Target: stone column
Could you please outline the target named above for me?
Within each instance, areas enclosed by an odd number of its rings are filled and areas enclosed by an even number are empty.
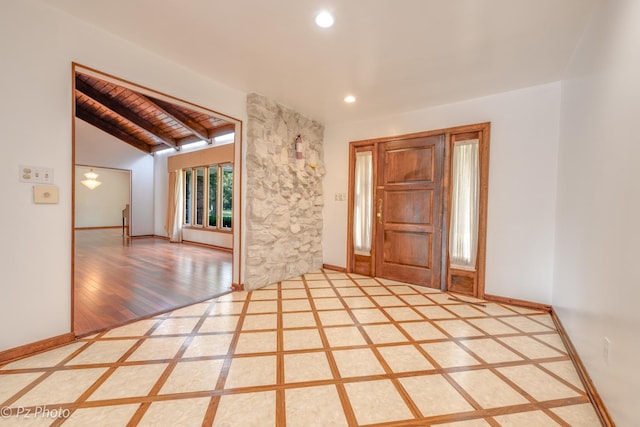
[[[245,290],[255,289],[322,268],[322,210],[323,202],[322,181],[325,171],[323,156],[323,125],[258,94],[249,94],[247,98],[247,146],[245,168],[247,175],[247,197]],[[296,159],[295,142],[299,135],[301,139],[303,159]]]

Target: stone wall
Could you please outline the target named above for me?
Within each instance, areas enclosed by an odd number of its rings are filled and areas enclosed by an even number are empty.
[[[247,98],[247,145],[245,167],[247,175],[247,193],[245,289],[254,289],[321,268],[323,262],[321,240],[323,224],[322,219],[322,208],[323,202],[322,181],[325,171],[323,156],[323,125],[257,94],[249,94]],[[295,140],[299,134],[302,140],[303,160],[296,159]]]

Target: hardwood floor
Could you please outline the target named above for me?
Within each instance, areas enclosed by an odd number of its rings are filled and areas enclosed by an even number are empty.
[[[169,243],[165,240],[154,238],[127,238],[122,235],[122,229],[75,230],[74,311],[74,333],[81,336],[206,299],[229,292],[232,281],[232,253],[193,245]]]

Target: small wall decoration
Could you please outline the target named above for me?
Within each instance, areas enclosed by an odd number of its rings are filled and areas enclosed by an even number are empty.
[[[302,143],[301,135],[298,135],[295,140],[295,146],[296,160],[300,160],[304,158],[303,156]]]

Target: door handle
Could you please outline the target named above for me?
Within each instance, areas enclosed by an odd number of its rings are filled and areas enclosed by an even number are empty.
[[[383,200],[381,197],[378,201],[378,208],[376,216],[377,216],[379,225],[380,224],[382,224],[382,214]]]

